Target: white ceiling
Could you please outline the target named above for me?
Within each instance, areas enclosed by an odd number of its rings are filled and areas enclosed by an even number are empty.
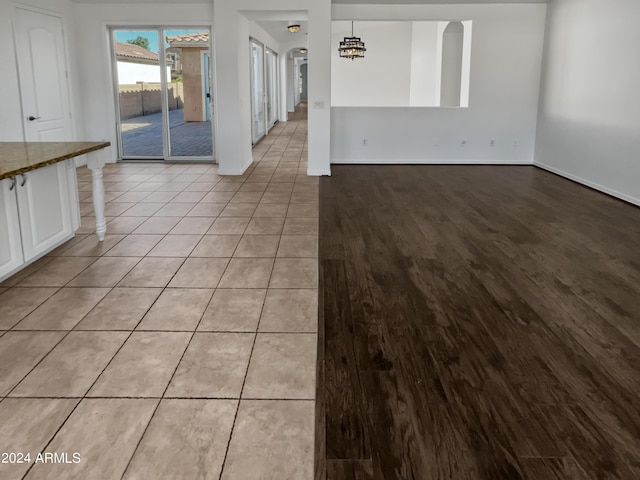
[[[302,21],[294,20],[292,21],[257,21],[255,22],[279,43],[284,44],[290,43],[292,40],[296,40],[299,45],[307,45],[308,21]],[[299,24],[301,27],[297,33],[292,33],[288,31],[287,26],[291,23]]]
[[[547,3],[551,0],[394,0],[331,0],[335,4],[475,4],[498,3]],[[178,3],[185,4],[211,4],[213,0],[71,0],[76,3],[97,4],[120,4],[124,3],[131,4],[174,4]]]

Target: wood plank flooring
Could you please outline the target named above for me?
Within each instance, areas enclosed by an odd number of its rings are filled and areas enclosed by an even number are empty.
[[[316,447],[316,479],[338,480],[450,479],[455,480],[543,480],[640,479],[640,209],[533,167],[455,166],[332,166],[333,176],[320,180],[320,318]]]

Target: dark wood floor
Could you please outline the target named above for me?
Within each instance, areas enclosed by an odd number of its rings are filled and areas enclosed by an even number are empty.
[[[322,178],[320,194],[321,332],[318,377],[317,479],[353,479],[550,480],[640,479],[640,209],[532,167],[446,166],[332,166],[333,177]]]

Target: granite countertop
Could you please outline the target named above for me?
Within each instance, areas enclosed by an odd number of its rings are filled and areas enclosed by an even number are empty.
[[[0,180],[21,174],[71,158],[104,148],[111,144],[106,141],[99,142],[0,142]]]

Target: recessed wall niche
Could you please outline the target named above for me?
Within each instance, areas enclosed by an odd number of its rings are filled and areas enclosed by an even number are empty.
[[[354,21],[354,34],[365,42],[367,50],[364,58],[352,60],[338,57],[338,48],[340,41],[351,34],[351,21],[332,21],[332,106],[341,107],[349,106],[360,107],[370,106],[421,107],[469,107],[469,95],[472,21],[442,21]]]

